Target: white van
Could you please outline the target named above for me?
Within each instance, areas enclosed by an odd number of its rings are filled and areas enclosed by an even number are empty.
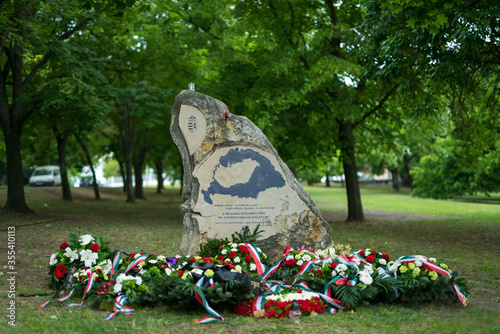
[[[38,186],[57,186],[61,185],[61,179],[59,166],[40,166],[42,167],[37,167],[29,179],[29,183],[31,187]]]

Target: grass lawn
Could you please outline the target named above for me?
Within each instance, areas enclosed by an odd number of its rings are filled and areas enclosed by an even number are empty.
[[[419,254],[436,258],[467,278],[471,289],[469,305],[465,308],[460,304],[447,305],[437,304],[412,305],[408,304],[390,305],[386,304],[361,306],[355,311],[340,312],[334,315],[323,314],[315,318],[304,318],[297,324],[289,320],[243,318],[225,310],[219,310],[227,322],[202,325],[191,325],[191,319],[208,316],[204,309],[180,310],[174,306],[149,309],[139,309],[131,316],[119,315],[111,321],[101,321],[109,312],[94,310],[87,306],[74,308],[58,307],[53,303],[42,309],[39,304],[50,299],[52,295],[38,296],[52,292],[47,287],[47,267],[50,256],[77,226],[83,234],[101,235],[111,248],[131,252],[145,251],[171,256],[178,253],[182,232],[181,198],[178,189],[168,189],[162,194],[155,194],[153,189],[146,189],[147,200],[138,200],[136,204],[127,204],[121,189],[101,189],[102,201],[94,201],[92,188],[73,188],[74,202],[62,201],[59,188],[26,188],[27,205],[36,212],[29,214],[15,214],[0,212],[0,333],[129,333],[267,333],[271,332],[302,333],[394,333],[398,332],[425,333],[500,333],[500,205],[412,198],[404,190],[398,195],[385,186],[368,186],[361,189],[367,223],[359,224],[345,223],[347,207],[345,189],[338,187],[306,187],[325,217],[332,225],[334,243],[351,244],[353,249],[369,248],[390,254],[393,260],[403,255]],[[8,287],[7,280],[7,226],[16,226],[16,328],[7,324]],[[0,188],[0,205],[5,204],[7,189]]]

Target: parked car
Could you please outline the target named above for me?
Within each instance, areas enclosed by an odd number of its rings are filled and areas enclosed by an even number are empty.
[[[36,168],[33,173],[29,179],[29,183],[31,187],[38,186],[57,186],[61,185],[61,179],[59,166],[42,166]]]

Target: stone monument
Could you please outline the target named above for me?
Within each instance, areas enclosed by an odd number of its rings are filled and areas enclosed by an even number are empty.
[[[321,216],[319,211],[310,197],[279,156],[263,132],[246,117],[229,113],[226,105],[220,101],[200,93],[185,89],[176,98],[173,107],[170,130],[171,135],[181,154],[183,163],[183,203],[181,207],[184,214],[181,253],[185,255],[193,255],[199,250],[199,246],[210,238],[231,238],[232,233],[241,231],[244,226],[248,226],[252,232],[259,223],[263,232],[257,244],[271,259],[277,259],[288,244],[294,248],[324,249],[331,246],[331,227]]]

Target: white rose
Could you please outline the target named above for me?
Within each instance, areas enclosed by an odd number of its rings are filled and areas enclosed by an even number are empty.
[[[250,266],[250,271],[255,271],[256,269],[257,268],[255,263],[251,263]]]
[[[242,268],[240,265],[236,265],[235,267],[235,271],[236,270],[239,272],[241,272]]]
[[[429,258],[430,261],[434,263],[437,261],[436,258]]]
[[[416,260],[414,263],[416,267],[421,267],[422,266],[422,262],[420,260]]]
[[[168,268],[165,268],[165,272],[167,276],[170,276],[172,274],[172,270]]]
[[[117,295],[120,291],[121,293],[122,288],[122,284],[118,283],[116,283],[113,288],[114,291]]]
[[[147,262],[154,264],[158,263],[157,262],[157,260],[150,260]]]
[[[238,256],[233,259],[234,263],[240,263],[241,261],[239,257]]]
[[[300,266],[304,263],[302,260],[298,260],[300,261],[297,261],[297,265]]]
[[[383,259],[379,259],[379,263],[382,265],[386,265],[386,263],[387,263],[385,259],[381,258]]]
[[[138,286],[142,285],[142,278],[137,276],[138,277],[135,277],[137,287]]]
[[[84,246],[88,244],[92,241],[95,240],[91,235],[87,234],[88,235],[84,235],[80,236],[80,237],[79,241],[82,246]]]
[[[53,254],[52,254],[50,258],[49,263],[51,266],[56,265],[58,261],[57,260],[57,254],[55,253]]]
[[[239,246],[235,243],[234,242],[231,246],[233,247],[231,248],[236,248]]]
[[[221,252],[222,255],[226,255],[227,254],[227,250],[225,249],[224,248]]]
[[[359,279],[363,284],[368,285],[372,284],[373,283],[373,279],[369,273],[365,271],[361,271],[359,274]]]

